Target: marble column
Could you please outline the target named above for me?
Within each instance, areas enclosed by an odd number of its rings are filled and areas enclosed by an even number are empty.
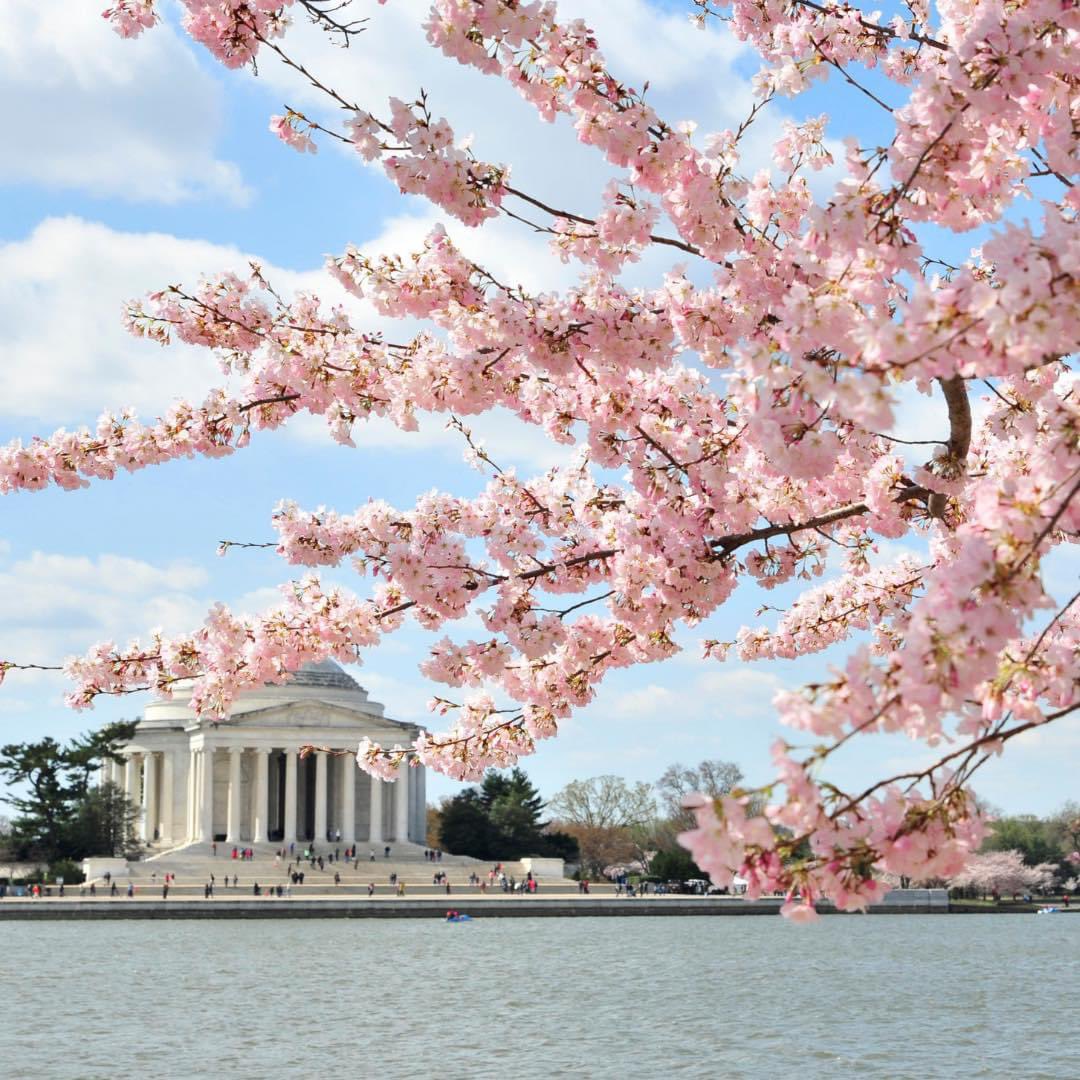
[[[187,782],[186,815],[186,828],[185,839],[190,842],[196,840],[198,836],[197,815],[198,795],[199,791],[198,782],[198,772],[199,756],[193,747],[189,754],[189,764]]]
[[[174,798],[175,776],[175,751],[168,750],[164,752],[162,760],[162,779],[159,814],[161,839],[172,841],[174,837]]]
[[[372,844],[382,844],[384,839],[383,828],[383,783],[379,778],[372,775],[370,779],[370,816],[369,839]]]
[[[255,765],[254,796],[252,818],[252,843],[266,842],[268,838],[268,778],[269,748],[255,748]]]
[[[213,807],[214,781],[214,749],[210,747],[204,747],[201,753],[200,770],[201,768],[200,785],[198,839],[205,843],[213,841],[214,835]]]
[[[286,765],[285,786],[284,831],[283,841],[287,844],[295,842],[297,838],[297,749],[293,747],[287,747],[284,752]]]
[[[402,765],[399,770],[399,774],[394,786],[395,820],[395,837],[397,841],[402,842],[408,841],[409,799],[409,774],[410,770],[407,765]]]
[[[353,844],[356,838],[355,829],[355,794],[356,768],[354,756],[350,753],[341,756],[341,825],[342,843],[348,846]]]
[[[130,753],[126,757],[124,768],[123,789],[126,796],[132,803],[139,803],[139,794],[137,786],[137,755]]]
[[[157,755],[152,752],[147,752],[143,757],[142,819],[142,839],[148,843],[154,843],[157,821],[157,779],[156,775]]]
[[[427,815],[426,792],[426,768],[422,764],[413,769],[413,783],[416,794],[415,802],[418,834],[416,842],[427,845]]]
[[[317,843],[321,844],[327,840],[327,755],[325,751],[315,751],[315,794],[314,817],[314,838]]]
[[[241,814],[241,756],[243,751],[241,747],[229,747],[230,760],[227,813],[226,843],[238,844],[240,840]]]
[[[142,753],[129,753],[125,761],[124,778],[124,789],[126,797],[135,811],[134,826],[135,835],[140,839],[144,837],[144,809],[142,803],[141,778]]]

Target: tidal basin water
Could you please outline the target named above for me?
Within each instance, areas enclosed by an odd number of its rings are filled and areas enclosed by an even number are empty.
[[[145,1077],[628,1077],[993,1077],[1058,1078],[1080,1076],[1080,1040],[1074,1012],[1080,916],[1005,915],[828,917],[809,927],[788,925],[778,917],[491,919],[453,926],[436,920],[0,922],[0,1071],[5,1077],[84,1078]]]

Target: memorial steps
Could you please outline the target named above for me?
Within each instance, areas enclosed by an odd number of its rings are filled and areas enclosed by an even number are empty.
[[[293,856],[293,868],[305,873],[305,885],[291,885],[292,896],[346,896],[367,897],[368,883],[376,884],[376,898],[397,895],[389,879],[395,873],[397,881],[405,884],[406,896],[445,896],[445,885],[433,885],[432,877],[440,871],[449,877],[453,898],[486,895],[466,880],[472,872],[485,881],[493,863],[465,856],[444,854],[440,862],[428,862],[420,845],[390,842],[391,856],[386,858],[381,847],[372,861],[366,849],[359,845],[360,862],[326,861],[326,855],[340,845],[325,844],[316,851],[324,857],[324,869]],[[256,882],[264,889],[288,883],[288,856],[276,863],[275,856],[281,845],[273,843],[252,845],[255,853],[253,860],[232,859],[232,847],[219,842],[217,856],[210,853],[206,844],[198,843],[151,854],[112,872],[122,896],[129,881],[135,885],[137,897],[160,899],[165,873],[176,875],[170,887],[169,897],[201,897],[212,873],[215,879],[215,899],[251,898]],[[542,891],[576,892],[576,883],[559,877],[539,878]],[[518,862],[507,862],[504,872],[520,881],[526,873]],[[99,897],[109,891],[100,874],[93,877]],[[486,896],[502,895],[499,885],[488,885]],[[226,876],[237,879],[236,886],[222,884]],[[340,875],[341,884],[334,885],[335,871]],[[296,851],[301,854],[305,844],[301,841]]]

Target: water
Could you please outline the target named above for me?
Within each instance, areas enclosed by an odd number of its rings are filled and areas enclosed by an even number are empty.
[[[357,1077],[361,1078],[616,1077],[890,1078],[1060,1078],[1080,1076],[1080,1043],[1072,1007],[1080,917],[1065,915],[888,916],[827,918],[810,927],[791,926],[778,917],[493,919],[451,926],[436,920],[0,922],[0,1075],[18,1078]]]

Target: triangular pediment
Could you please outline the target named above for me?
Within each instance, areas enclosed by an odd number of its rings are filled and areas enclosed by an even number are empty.
[[[319,728],[344,731],[353,730],[359,735],[384,732],[397,738],[412,734],[413,725],[402,723],[378,714],[337,702],[305,699],[239,712],[221,722],[218,727],[232,729],[252,728],[265,729]]]

